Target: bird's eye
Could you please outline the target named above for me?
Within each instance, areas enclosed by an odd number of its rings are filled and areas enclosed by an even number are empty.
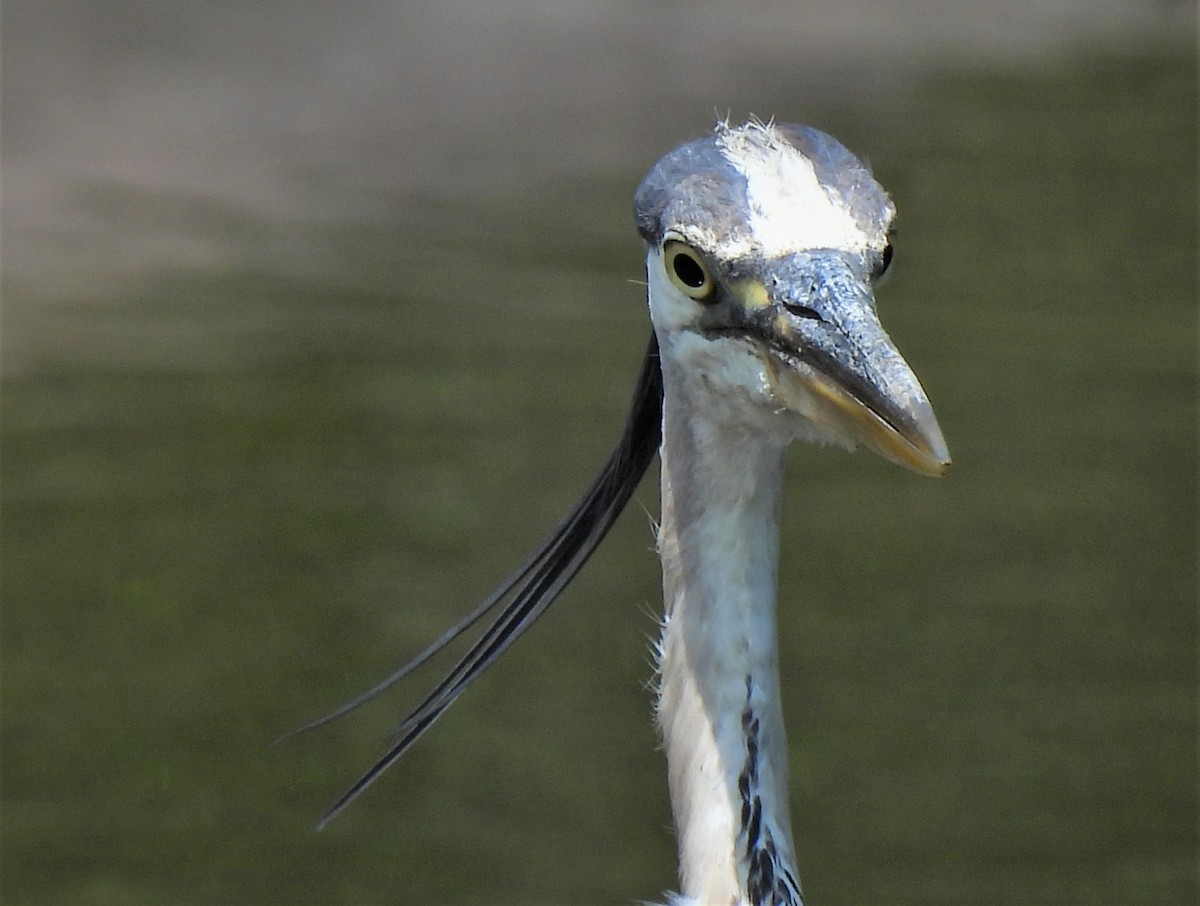
[[[698,253],[686,244],[677,240],[670,240],[664,244],[664,257],[667,273],[673,284],[692,299],[701,300],[710,296],[714,289],[714,283]]]
[[[892,261],[894,252],[893,245],[889,237],[872,272],[872,277],[877,280],[885,274],[889,267]]]

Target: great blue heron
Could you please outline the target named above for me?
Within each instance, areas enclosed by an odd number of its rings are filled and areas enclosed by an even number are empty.
[[[712,135],[682,145],[657,162],[635,193],[635,217],[647,248],[648,300],[653,330],[624,433],[603,469],[581,500],[531,557],[478,607],[410,662],[372,689],[303,729],[322,725],[383,692],[495,609],[500,611],[459,662],[397,729],[394,745],[333,805],[323,825],[377,779],[546,608],[571,580],[621,512],[657,450],[661,459],[661,520],[657,541],[662,563],[665,606],[659,650],[657,717],[666,753],[680,861],[680,890],[672,904],[801,904],[802,898],[788,813],[786,748],[778,678],[775,612],[779,512],[785,447],[794,439],[867,448],[924,475],[942,475],[951,460],[923,387],[882,328],[875,312],[873,284],[889,266],[894,205],[865,165],[833,138],[809,127],[752,121],[737,127],[720,122]]]

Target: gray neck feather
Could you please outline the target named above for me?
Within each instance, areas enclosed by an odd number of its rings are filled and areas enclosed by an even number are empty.
[[[787,805],[786,743],[780,705],[775,628],[775,591],[778,551],[778,518],[785,442],[751,425],[732,424],[717,415],[702,381],[675,367],[664,354],[664,433],[662,449],[662,522],[659,538],[666,610],[661,647],[658,717],[668,761],[671,794],[679,847],[682,902],[760,905],[800,903]]]

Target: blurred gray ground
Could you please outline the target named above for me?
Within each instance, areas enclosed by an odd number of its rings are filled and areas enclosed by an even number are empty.
[[[1039,66],[1080,47],[1136,48],[1165,39],[1188,40],[1195,10],[1182,0],[1020,0],[1010,3],[845,1],[645,3],[636,0],[459,2],[197,3],[184,0],[103,3],[9,0],[3,8],[3,249],[7,299],[19,305],[120,289],[121,280],[154,267],[222,265],[251,251],[193,223],[165,223],[112,201],[117,191],[193,196],[208,201],[212,216],[348,221],[387,215],[395,197],[416,194],[478,198],[519,193],[560,177],[637,168],[721,113],[773,115],[782,107],[795,118],[822,103],[885,108],[930,70],[961,66],[1007,68]],[[21,317],[4,336],[5,367],[19,368],[55,342],[53,320]],[[320,267],[294,242],[255,251],[297,268]]]

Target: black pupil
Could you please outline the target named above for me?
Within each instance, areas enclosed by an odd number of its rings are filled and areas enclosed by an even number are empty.
[[[887,270],[892,260],[893,254],[893,247],[890,241],[888,242],[883,249],[881,262],[878,268],[878,273],[881,274]]]
[[[679,253],[673,258],[672,265],[677,276],[682,283],[694,289],[702,287],[706,281],[705,273],[699,263],[692,257],[683,253]]]

